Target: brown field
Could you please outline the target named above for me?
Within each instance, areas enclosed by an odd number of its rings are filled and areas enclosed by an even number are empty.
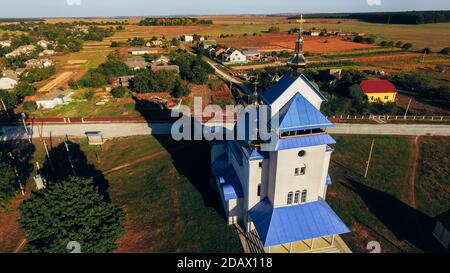
[[[218,42],[225,45],[242,49],[249,48],[257,49],[263,51],[275,51],[288,50],[293,51],[295,48],[296,35],[280,34],[272,34],[270,35],[239,37],[220,39]],[[305,52],[317,53],[330,52],[347,51],[370,48],[375,48],[376,46],[372,45],[356,43],[341,40],[336,38],[318,37],[305,37],[304,48]]]
[[[55,89],[56,88],[64,86],[65,84],[69,82],[69,81],[72,77],[74,73],[75,72],[71,72],[67,71],[59,74],[55,77],[49,82],[45,84],[45,85],[38,89],[38,92],[49,92]]]

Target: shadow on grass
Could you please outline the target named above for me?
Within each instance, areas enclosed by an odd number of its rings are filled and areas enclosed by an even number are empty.
[[[93,178],[94,184],[98,187],[100,194],[104,197],[106,202],[111,202],[108,192],[109,183],[101,171],[88,161],[86,155],[81,149],[79,144],[67,140],[67,149],[64,142],[53,148],[49,151],[50,157],[46,159],[42,168],[41,173],[49,183],[53,183],[66,180],[71,176],[75,176],[85,178]],[[68,147],[69,153],[67,150]]]
[[[197,141],[193,140],[187,141],[175,141],[170,134],[153,134],[156,139],[171,156],[174,166],[179,174],[187,178],[190,182],[202,196],[205,206],[214,208],[225,220],[225,213],[220,198],[219,193],[212,186],[210,182],[212,176],[211,172],[210,151],[210,144],[205,140]],[[171,117],[171,110],[165,109],[155,110],[155,105],[149,102],[134,97],[136,104],[136,109],[146,120],[150,127],[152,123],[157,123],[161,122],[172,123],[179,119]],[[192,131],[193,133],[194,123],[192,119]]]
[[[393,196],[350,179],[349,178],[348,183],[342,183],[345,187],[359,195],[362,199],[370,211],[401,241],[405,240],[417,248],[425,252],[441,252],[442,248],[432,234],[435,222],[433,218],[410,206],[402,202]]]

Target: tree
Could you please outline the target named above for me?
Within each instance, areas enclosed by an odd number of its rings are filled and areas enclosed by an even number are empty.
[[[353,41],[357,43],[361,43],[364,42],[364,37],[360,36],[355,36],[353,40]]]
[[[83,96],[85,99],[89,101],[94,98],[95,94],[92,90],[89,90],[85,92]]]
[[[277,33],[281,31],[280,29],[281,28],[277,26],[273,26],[269,28],[268,31],[270,33]]]
[[[400,48],[404,45],[403,44],[401,41],[397,41],[395,45],[395,47]]]
[[[388,42],[386,41],[382,41],[380,44],[380,46],[385,47],[389,46],[388,45]]]
[[[163,71],[158,71],[150,74],[149,79],[150,87],[152,91],[161,92],[168,92],[172,91],[175,87],[179,79],[179,75],[176,72],[172,71],[167,71],[161,70]]]
[[[18,97],[23,98],[27,96],[33,96],[36,92],[36,90],[34,86],[26,82],[19,82],[15,89]]]
[[[0,90],[0,99],[2,99],[7,109],[12,109],[16,107],[18,103],[18,99],[16,95],[10,92],[8,92],[4,90]],[[3,104],[0,103],[1,109],[4,110],[3,108]]]
[[[132,90],[133,90],[139,93],[149,93],[151,90],[149,82],[149,72],[145,70],[146,71],[139,71],[136,75],[132,81]]]
[[[443,48],[440,52],[442,54],[448,55],[450,52],[450,47],[445,47],[447,48]]]
[[[99,192],[92,179],[71,177],[65,181],[49,184],[46,190],[32,193],[30,199],[23,202],[20,208],[21,212],[21,217],[19,221],[21,228],[28,234],[28,241],[27,250],[36,253],[62,253],[67,252],[67,244],[71,241],[77,241],[81,246],[81,251],[85,253],[104,253],[114,251],[117,247],[115,241],[120,238],[124,231],[123,224],[125,220],[125,213],[116,205],[106,202],[104,197]]]
[[[97,88],[105,86],[107,84],[107,80],[105,76],[102,74],[98,72],[94,72],[86,79],[85,84],[88,88],[89,87]]]
[[[113,89],[112,89],[111,93],[114,98],[121,98],[126,97],[124,96],[128,93],[128,89],[126,87],[120,86],[118,87],[117,87]]]
[[[10,165],[6,163],[2,162],[0,162],[0,202],[3,202],[8,200],[13,197],[18,188],[15,172],[13,167]]]
[[[429,48],[423,48],[420,52],[420,53],[429,54],[433,51]]]
[[[184,82],[180,81],[178,81],[176,86],[172,92],[171,95],[176,98],[184,97],[190,94],[191,90],[189,88]]]
[[[208,78],[208,74],[207,72],[202,66],[198,65],[192,69],[191,81],[196,84],[202,84],[206,82]]]
[[[401,47],[406,50],[409,50],[414,46],[410,43],[406,43]]]

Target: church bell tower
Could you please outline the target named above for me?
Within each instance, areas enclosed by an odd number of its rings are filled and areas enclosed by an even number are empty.
[[[295,52],[294,56],[290,59],[288,61],[288,66],[295,72],[299,72],[303,71],[306,67],[307,63],[307,61],[304,55],[303,54],[303,24],[305,21],[303,18],[303,13],[298,21],[297,19],[297,21],[299,24],[299,28],[298,37],[296,41]]]

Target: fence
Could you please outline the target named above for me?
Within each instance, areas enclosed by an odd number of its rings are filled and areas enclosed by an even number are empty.
[[[328,116],[329,119],[334,120],[378,120],[391,121],[395,120],[404,121],[437,121],[435,122],[442,121],[450,121],[450,116],[401,116],[379,115],[334,115],[332,116]]]

